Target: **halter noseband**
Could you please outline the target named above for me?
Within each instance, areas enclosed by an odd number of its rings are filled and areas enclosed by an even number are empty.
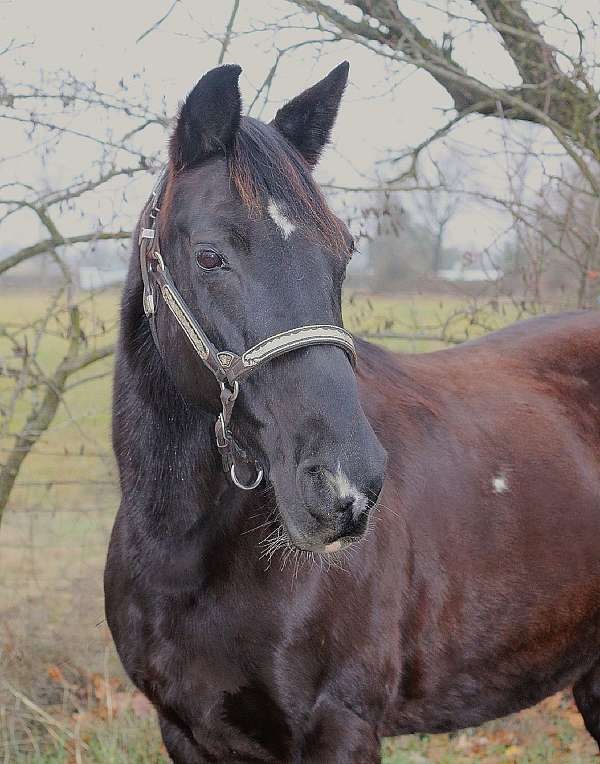
[[[353,366],[356,366],[356,353],[352,336],[343,328],[332,325],[308,325],[289,330],[270,336],[239,355],[229,351],[218,351],[194,317],[176,287],[159,251],[158,218],[160,200],[166,185],[167,173],[163,170],[142,213],[138,243],[141,273],[143,284],[143,304],[144,312],[150,323],[151,332],[156,346],[160,353],[155,317],[156,305],[153,284],[157,285],[157,290],[203,363],[211,372],[220,386],[221,411],[215,424],[215,440],[222,459],[224,470],[235,485],[244,490],[252,490],[260,484],[263,478],[263,469],[256,461],[252,462],[235,441],[230,430],[230,422],[239,389],[239,383],[258,367],[277,357],[300,348],[316,345],[331,345],[341,347],[347,354]],[[237,459],[253,465],[256,472],[255,480],[248,484],[241,483],[236,474],[236,463]]]

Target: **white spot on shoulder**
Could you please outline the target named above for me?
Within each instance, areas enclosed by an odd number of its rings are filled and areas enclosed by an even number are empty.
[[[268,207],[268,214],[280,230],[284,239],[288,239],[290,235],[294,232],[296,228],[295,224],[286,217],[273,199],[270,199]]]
[[[492,486],[495,493],[500,494],[505,492],[509,490],[509,485],[507,477],[504,473],[500,473],[492,478]]]

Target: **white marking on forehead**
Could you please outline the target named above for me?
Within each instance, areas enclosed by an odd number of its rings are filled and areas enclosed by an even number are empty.
[[[496,476],[492,478],[492,486],[495,493],[500,494],[505,492],[509,490],[509,485],[507,477],[504,473],[500,473]]]
[[[296,228],[295,224],[286,217],[273,199],[270,199],[268,206],[268,214],[276,225],[280,230],[284,239],[288,239],[290,235],[294,232]]]

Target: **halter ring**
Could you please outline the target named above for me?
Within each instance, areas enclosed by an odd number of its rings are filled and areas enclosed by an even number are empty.
[[[262,482],[263,476],[263,470],[260,466],[256,465],[257,471],[257,476],[254,482],[250,484],[246,485],[240,482],[236,475],[235,464],[236,463],[232,463],[230,471],[230,476],[233,483],[240,489],[249,491],[255,489]]]

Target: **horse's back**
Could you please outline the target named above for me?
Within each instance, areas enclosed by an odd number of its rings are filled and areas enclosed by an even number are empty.
[[[364,341],[358,343],[362,374],[363,399],[367,408],[374,403],[394,409],[421,408],[430,412],[435,418],[437,412],[447,416],[451,411],[462,412],[459,403],[467,403],[471,412],[488,397],[494,400],[490,410],[505,415],[514,395],[524,403],[529,399],[568,407],[575,418],[600,418],[595,405],[600,396],[600,311],[581,311],[572,313],[545,316],[522,321],[451,348],[420,354],[393,354]]]
[[[442,355],[455,356],[459,363],[472,361],[513,368],[521,366],[539,374],[567,374],[573,376],[591,376],[594,381],[600,381],[600,311],[579,311],[571,313],[547,315],[518,322],[452,349],[428,355]]]

